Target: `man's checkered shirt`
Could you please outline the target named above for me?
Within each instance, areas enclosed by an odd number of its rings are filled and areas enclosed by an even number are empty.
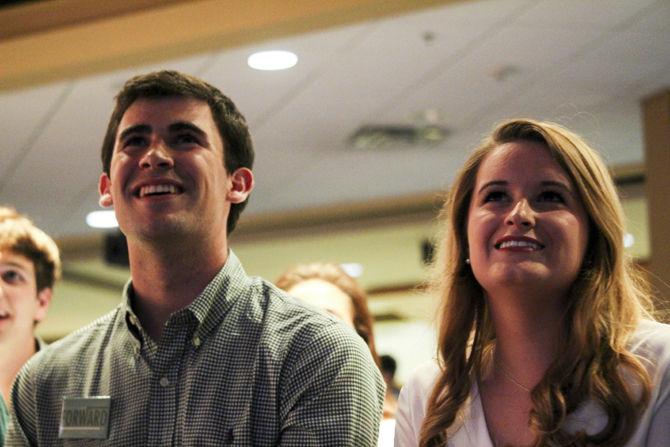
[[[26,445],[203,446],[212,445],[266,446],[277,445],[308,446],[376,446],[384,392],[383,382],[366,345],[352,330],[330,317],[312,311],[261,279],[247,277],[232,250],[223,269],[190,306],[173,314],[165,325],[161,340],[157,345],[144,332],[130,306],[133,287],[129,284],[124,292],[124,302],[101,319],[55,343],[28,362],[17,379],[12,394],[13,424],[8,433],[7,445]],[[106,440],[71,440],[58,438],[63,396],[78,397],[111,396],[109,435]]]

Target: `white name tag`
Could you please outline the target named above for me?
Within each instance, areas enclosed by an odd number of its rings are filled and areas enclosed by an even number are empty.
[[[59,438],[64,439],[106,439],[108,436],[111,401],[111,397],[107,396],[95,396],[83,398],[64,397],[61,415],[59,431]]]

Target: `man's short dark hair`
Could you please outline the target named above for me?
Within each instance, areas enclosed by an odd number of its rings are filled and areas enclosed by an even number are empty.
[[[125,112],[137,99],[144,98],[155,99],[169,97],[182,97],[198,99],[207,102],[224,144],[224,165],[229,174],[242,167],[251,169],[254,161],[254,150],[246,120],[231,100],[215,87],[197,78],[174,71],[165,70],[137,76],[128,80],[116,97],[116,104],[111,116],[103,142],[101,153],[103,171],[109,175],[112,156],[119,124]],[[227,223],[227,233],[232,232],[248,200],[241,203],[231,205]]]

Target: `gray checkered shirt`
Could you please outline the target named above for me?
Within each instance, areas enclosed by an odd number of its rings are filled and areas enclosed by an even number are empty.
[[[157,345],[144,332],[130,306],[132,285],[126,287],[123,303],[109,314],[55,343],[28,362],[19,375],[12,391],[12,423],[8,432],[7,445],[213,446],[218,445],[259,446],[375,446],[382,409],[384,384],[366,345],[352,330],[332,318],[312,311],[261,279],[247,277],[232,250],[225,266],[190,306],[172,314],[165,326],[161,340]],[[75,397],[111,396],[108,438],[103,440],[59,439],[59,427],[64,396]]]

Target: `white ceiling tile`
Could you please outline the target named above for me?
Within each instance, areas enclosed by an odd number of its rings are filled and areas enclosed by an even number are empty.
[[[279,111],[324,71],[328,70],[330,64],[336,62],[340,54],[347,51],[349,46],[363,33],[367,32],[370,25],[358,25],[334,29],[321,33],[314,33],[221,52],[212,64],[203,74],[204,78],[221,88],[223,92],[232,98],[255,130],[266,123],[267,119]],[[298,64],[291,69],[278,71],[258,71],[247,66],[247,57],[257,51],[277,49],[292,51],[298,56]]]
[[[504,106],[505,102],[516,97],[516,92],[523,91],[526,85],[551,74],[556,67],[560,67],[561,61],[570,59],[587,42],[596,38],[596,34],[589,30],[584,30],[578,33],[560,29],[547,30],[540,33],[531,28],[506,26],[452,66],[447,68],[443,74],[431,82],[420,86],[403,101],[398,104],[398,110],[418,110],[430,108],[436,108],[443,111],[447,118],[447,123],[456,129],[478,119],[493,107]],[[509,67],[513,71],[508,78],[501,80],[496,79],[496,72]]]
[[[541,0],[536,2],[518,17],[517,24],[542,28],[552,27],[579,28],[594,28],[604,30],[619,25],[654,4],[657,0]]]
[[[653,5],[644,9],[627,24],[626,30],[650,33],[667,33],[670,26],[670,2],[666,0],[656,0]]]
[[[427,25],[434,31],[443,31],[453,26],[468,26],[483,29],[493,26],[503,17],[514,11],[516,16],[521,11],[530,8],[537,0],[477,0],[475,1],[463,1],[435,7],[400,16],[396,19],[388,19],[384,21],[394,28],[400,29],[405,28],[423,31]]]
[[[620,89],[625,88],[658,71],[670,64],[670,26],[668,32],[656,33],[623,32],[609,34],[607,39],[601,40],[598,45],[583,54],[569,66],[564,67],[562,75],[573,82],[597,85],[604,89]]]
[[[59,106],[61,99],[69,93],[69,82],[61,82],[34,88],[0,93],[0,121],[2,125],[2,144],[0,148],[2,160],[0,164],[0,199],[5,200],[2,196],[2,187],[13,174],[10,170],[16,167],[15,164],[19,162],[31,148],[34,142],[44,130],[42,126],[47,125],[51,119],[51,113]]]

